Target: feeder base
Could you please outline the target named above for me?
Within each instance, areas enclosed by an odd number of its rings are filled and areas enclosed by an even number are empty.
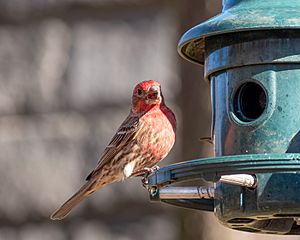
[[[300,197],[299,193],[300,185],[300,153],[287,153],[283,154],[257,154],[226,156],[194,160],[172,165],[162,168],[148,176],[148,187],[151,200],[159,200],[173,205],[200,210],[210,211],[214,211],[217,218],[222,224],[230,228],[243,231],[271,234],[289,234],[300,235],[300,226],[298,225],[300,214]],[[182,192],[190,192],[202,186],[204,181],[212,187],[203,186],[203,189],[212,189],[213,195],[208,199],[199,199],[200,194],[194,194],[194,199],[192,193],[190,199],[183,199],[184,195],[178,195],[178,198],[174,198],[174,192],[167,191],[163,188],[172,184],[178,184],[189,181],[193,181],[188,187],[181,187]],[[222,176],[234,174],[243,174],[254,175],[256,179],[255,187],[245,187],[221,182]],[[171,196],[168,200],[166,196]]]

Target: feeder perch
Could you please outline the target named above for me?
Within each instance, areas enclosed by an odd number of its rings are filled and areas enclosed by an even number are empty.
[[[164,167],[153,173],[147,178],[150,198],[179,206],[201,210],[212,211],[221,223],[230,228],[243,231],[271,234],[300,234],[300,85],[300,0],[223,0],[223,9],[221,14],[187,31],[180,40],[178,50],[182,57],[194,63],[204,65],[206,80],[211,84],[212,110],[212,127],[215,157],[198,159]],[[181,182],[194,181],[192,186],[178,186]],[[204,187],[203,180],[209,184]]]

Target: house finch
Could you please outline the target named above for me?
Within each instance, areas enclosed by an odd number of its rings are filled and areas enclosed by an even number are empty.
[[[176,120],[174,114],[165,104],[159,83],[153,80],[150,80],[139,83],[134,89],[132,99],[132,106],[129,115],[121,125],[113,138],[106,148],[95,169],[88,175],[86,183],[68,200],[55,212],[51,216],[52,221],[62,219],[79,203],[86,197],[104,186],[117,181],[123,180],[132,176],[139,176],[148,171],[153,167],[167,155],[171,149],[175,141]]]

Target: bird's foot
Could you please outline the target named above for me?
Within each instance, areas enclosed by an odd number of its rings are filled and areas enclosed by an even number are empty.
[[[159,166],[156,165],[151,168],[147,168],[147,167],[138,171],[134,172],[132,175],[132,176],[137,177],[143,177],[142,180],[143,186],[146,186],[148,183],[147,177],[152,173],[158,170],[159,170]]]
[[[144,168],[133,173],[132,174],[131,176],[136,177],[143,177],[147,176],[146,177],[150,175],[152,173],[158,170],[159,170],[159,166],[155,165],[157,166],[155,166],[151,168],[147,168],[149,167]]]

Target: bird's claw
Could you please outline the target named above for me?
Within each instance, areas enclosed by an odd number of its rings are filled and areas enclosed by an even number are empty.
[[[152,168],[148,168],[149,170],[149,174],[148,175],[160,169],[161,168],[157,165],[153,166]]]
[[[147,189],[148,184],[148,180],[147,177],[143,177],[141,181],[142,181],[142,183],[143,187]]]
[[[159,170],[159,166],[155,165],[157,166],[155,166],[151,168],[149,168],[147,167],[133,173],[132,176],[137,177],[146,177],[150,175],[152,173],[158,170]]]
[[[148,181],[147,177],[152,173],[158,170],[159,170],[159,166],[155,165],[157,166],[155,166],[151,168],[149,168],[147,167],[141,170],[137,171],[132,174],[132,176],[137,177],[143,177],[141,181],[142,181],[143,186],[147,188],[148,182]]]

